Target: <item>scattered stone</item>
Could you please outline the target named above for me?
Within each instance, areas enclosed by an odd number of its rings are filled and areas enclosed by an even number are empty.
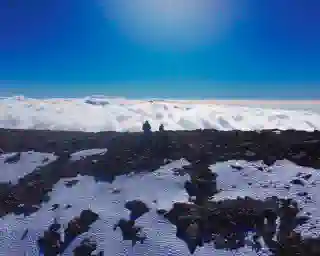
[[[298,192],[297,195],[303,197],[308,195],[308,193],[306,192]]]
[[[157,209],[156,213],[157,211],[157,214],[161,215],[165,215],[167,212],[166,210],[162,209]]]
[[[21,240],[24,240],[26,237],[28,233],[28,229],[26,229],[23,234],[21,238]]]
[[[304,182],[302,180],[298,179],[294,179],[291,181],[289,182],[295,185],[299,185],[304,186]]]
[[[46,163],[50,160],[49,159],[48,157],[44,157],[43,161],[42,159],[42,164]]]
[[[290,189],[290,185],[285,185],[284,188],[288,190]]]
[[[51,210],[53,211],[59,208],[59,204],[53,204]]]
[[[302,179],[309,180],[312,176],[312,174],[307,174],[301,177],[304,178]]]
[[[310,219],[310,217],[308,216],[300,216],[296,218],[296,223],[297,227],[298,225],[302,225],[309,221]]]
[[[242,166],[238,165],[231,164],[230,167],[233,169],[235,169],[239,171],[244,169]]]
[[[121,193],[121,190],[117,188],[113,188],[111,192],[113,194],[117,194]]]

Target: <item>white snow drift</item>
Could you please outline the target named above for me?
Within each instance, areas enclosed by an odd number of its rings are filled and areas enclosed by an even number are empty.
[[[320,114],[310,111],[289,110],[216,104],[206,104],[186,103],[170,101],[148,101],[128,100],[121,98],[110,98],[97,95],[99,96],[87,97],[83,99],[48,99],[40,100],[21,97],[4,98],[0,99],[0,127],[5,128],[32,129],[67,130],[76,130],[92,132],[103,131],[140,131],[142,123],[146,120],[150,121],[153,130],[157,130],[162,122],[167,130],[187,130],[211,128],[221,130],[248,130],[277,129],[282,130],[291,129],[311,131],[316,130],[320,130]]]

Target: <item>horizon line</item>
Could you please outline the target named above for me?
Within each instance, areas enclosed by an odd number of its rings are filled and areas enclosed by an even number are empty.
[[[222,97],[216,97],[218,98],[210,97],[196,97],[192,98],[188,97],[131,97],[108,95],[98,94],[94,94],[85,96],[71,97],[63,97],[45,96],[31,97],[22,94],[18,95],[17,94],[10,96],[0,96],[0,100],[9,99],[15,98],[19,100],[19,98],[25,99],[36,100],[78,100],[82,99],[84,100],[91,97],[96,98],[115,100],[140,101],[155,101],[178,102],[185,103],[189,102],[196,103],[203,103],[207,102],[208,104],[219,103],[227,103],[231,104],[238,103],[273,103],[277,103],[282,104],[283,103],[316,104],[320,104],[320,99],[309,98],[303,98],[299,99],[293,98],[288,99],[280,98],[265,98],[253,97],[249,98],[241,97]]]

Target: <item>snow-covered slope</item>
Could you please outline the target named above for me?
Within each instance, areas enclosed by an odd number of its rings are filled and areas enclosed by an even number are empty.
[[[55,217],[59,223],[65,225],[82,211],[89,208],[99,214],[99,219],[91,225],[89,231],[81,235],[74,240],[62,255],[73,255],[74,248],[78,246],[83,239],[89,237],[97,242],[97,251],[104,251],[106,255],[139,255],[176,256],[189,255],[187,246],[184,242],[176,237],[176,228],[167,220],[156,213],[156,209],[171,209],[173,202],[187,202],[188,196],[184,188],[184,182],[189,179],[189,175],[175,175],[173,170],[189,164],[186,160],[182,159],[164,166],[152,173],[144,173],[120,176],[112,183],[97,182],[91,177],[78,175],[75,179],[79,181],[73,187],[66,187],[65,182],[73,179],[63,179],[58,182],[50,194],[50,200],[42,204],[38,211],[29,216],[9,214],[0,220],[0,255],[38,255],[37,240],[52,223]],[[319,181],[319,171],[314,169],[301,167],[287,161],[279,161],[267,170],[258,170],[258,168],[268,168],[259,162],[255,163],[230,161],[213,165],[212,170],[218,174],[218,187],[223,190],[215,196],[215,200],[221,200],[238,196],[250,196],[262,199],[268,196],[290,197],[296,200],[302,208],[302,213],[309,212],[312,219],[298,228],[304,236],[312,236],[319,235],[319,209],[320,197],[318,196],[317,185]],[[138,243],[133,247],[130,241],[123,241],[119,230],[113,231],[113,225],[121,218],[128,218],[129,213],[123,206],[129,200],[138,200],[145,202],[151,210],[137,220],[137,224],[143,227],[143,231],[147,238],[143,244]],[[194,255],[204,256],[209,255],[246,255],[250,256],[259,255],[270,255],[266,247],[258,253],[249,248],[251,239],[248,235],[245,246],[236,251],[216,250],[212,242],[197,249]],[[311,175],[309,180],[302,179],[306,186],[290,184],[290,180],[307,174]],[[230,168],[230,164],[243,166],[243,170],[237,170]],[[302,192],[306,193],[312,200],[306,200]],[[51,210],[54,204],[59,205],[59,209]],[[25,230],[29,231],[22,240]],[[290,186],[290,190],[285,189],[284,186]],[[70,204],[72,208],[65,208]],[[248,185],[249,181],[252,185]]]
[[[242,130],[281,129],[282,130],[291,129],[312,131],[320,129],[320,114],[309,111],[271,109],[254,107],[224,105],[218,104],[195,104],[164,101],[148,101],[128,100],[120,98],[108,98],[100,96],[87,97],[83,99],[51,99],[39,100],[26,98],[21,97],[4,98],[0,99],[0,127],[5,128],[36,129],[65,130],[76,130],[97,132],[98,131],[140,131],[142,122],[148,119],[152,126],[153,130],[157,130],[160,123],[164,124],[167,130],[187,130],[211,128],[221,130],[231,130],[235,129]]]

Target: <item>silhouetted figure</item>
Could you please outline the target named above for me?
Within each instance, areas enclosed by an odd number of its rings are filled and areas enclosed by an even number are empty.
[[[159,135],[157,137],[157,144],[158,154],[163,157],[167,157],[168,151],[168,147],[169,141],[168,143],[169,138],[168,137],[168,133],[165,131],[164,126],[163,124],[160,124],[159,129]]]
[[[149,147],[151,144],[151,138],[152,134],[151,127],[150,123],[147,121],[145,121],[142,126],[143,134],[142,139],[141,137],[141,142],[140,146],[142,147],[141,149],[149,148]]]
[[[164,132],[164,125],[162,124],[160,124],[159,128],[159,132]]]
[[[152,133],[151,132],[151,126],[149,122],[147,121],[145,121],[142,127],[143,132],[146,134]]]

